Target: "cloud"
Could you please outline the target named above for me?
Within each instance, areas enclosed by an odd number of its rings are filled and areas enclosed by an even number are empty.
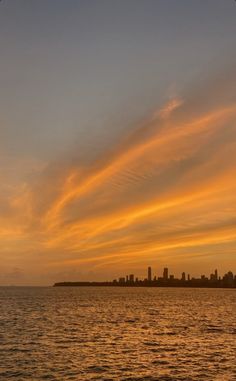
[[[14,187],[9,196],[4,193],[0,202],[1,217],[0,234],[3,255],[11,249],[17,251],[17,244],[24,258],[28,258],[36,252],[43,253],[43,261],[50,266],[72,266],[77,263],[83,266],[105,267],[113,263],[146,262],[167,256],[169,262],[175,259],[175,253],[182,249],[188,259],[196,251],[209,256],[209,247],[219,245],[223,256],[225,245],[231,244],[236,246],[236,222],[234,217],[236,204],[236,181],[234,176],[236,167],[236,101],[232,83],[232,72],[227,72],[197,88],[171,100],[140,124],[136,129],[124,136],[114,145],[109,146],[102,155],[93,157],[94,160],[82,161],[73,153],[36,171],[14,192]]]

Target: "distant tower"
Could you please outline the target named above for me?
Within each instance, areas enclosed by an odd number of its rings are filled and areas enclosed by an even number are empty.
[[[130,274],[129,276],[129,280],[132,284],[134,281],[134,274]]]
[[[164,268],[163,274],[163,278],[164,280],[168,280],[168,268]]]
[[[186,275],[184,271],[182,274],[182,276],[181,280],[185,282],[186,280]]]
[[[148,281],[151,282],[152,280],[152,271],[151,267],[148,267]]]
[[[215,273],[215,280],[218,280],[218,272],[216,268]]]

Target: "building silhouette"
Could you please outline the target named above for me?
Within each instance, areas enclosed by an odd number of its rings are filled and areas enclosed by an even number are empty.
[[[174,277],[174,275],[169,275],[169,271],[167,267],[163,269],[163,277],[152,276],[152,270],[150,265],[147,270],[147,278],[143,279],[136,278],[134,274],[126,275],[126,277],[121,277],[112,281],[106,282],[60,282],[55,284],[54,286],[108,286],[131,287],[197,287],[220,288],[236,288],[236,275],[234,275],[232,271],[228,271],[223,277],[218,277],[218,270],[216,270],[208,277],[204,275],[201,275],[200,278],[196,278],[192,277],[192,279],[188,273],[186,280],[186,273],[182,271],[182,275],[180,279]]]
[[[163,278],[166,282],[168,279],[168,268],[164,268],[163,274]]]
[[[129,277],[129,282],[133,283],[134,281],[134,274],[130,274]]]

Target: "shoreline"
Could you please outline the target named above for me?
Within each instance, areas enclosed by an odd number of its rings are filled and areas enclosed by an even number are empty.
[[[192,288],[223,289],[235,289],[236,287],[235,285],[219,285],[211,284],[213,285],[207,284],[195,284],[197,283],[183,285],[185,284],[150,284],[146,283],[140,284],[120,284],[118,283],[116,284],[112,282],[58,282],[53,285],[53,287],[111,287],[118,288],[116,287],[123,288],[145,288],[143,287],[150,288]]]

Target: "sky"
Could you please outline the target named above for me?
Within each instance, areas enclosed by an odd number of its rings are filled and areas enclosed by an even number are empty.
[[[168,267],[178,277],[183,270],[194,276],[212,272],[217,267],[221,275],[228,270],[236,271],[236,55],[235,45],[236,25],[236,3],[232,0],[52,0],[48,1],[28,0],[1,0],[0,6],[0,285],[50,285],[57,281],[94,280],[108,280],[131,273],[145,278],[147,266],[152,266],[154,274],[161,275],[163,267]]]

